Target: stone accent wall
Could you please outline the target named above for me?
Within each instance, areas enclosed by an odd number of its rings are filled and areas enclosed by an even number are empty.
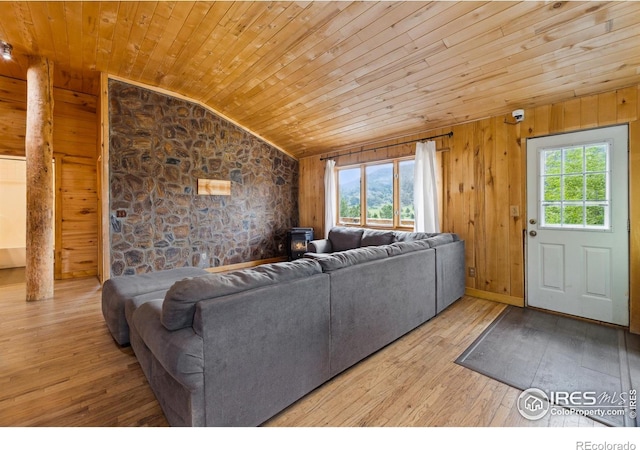
[[[196,104],[117,81],[109,80],[111,269],[114,276],[155,271],[185,266],[212,267],[286,255],[286,231],[298,223],[298,162],[247,132]],[[231,180],[231,196],[197,196],[197,178]],[[118,217],[118,213],[126,213],[126,217]]]

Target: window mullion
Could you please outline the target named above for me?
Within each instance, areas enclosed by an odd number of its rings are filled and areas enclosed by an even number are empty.
[[[340,224],[342,219],[341,214],[341,189],[340,176],[340,172],[338,167],[334,167],[335,185],[335,194],[334,192],[335,198],[335,223]],[[325,201],[326,204],[326,198]]]
[[[587,194],[587,175],[586,146],[583,146],[582,149],[582,207],[583,217],[582,224],[585,228],[587,224],[587,210],[586,206]]]
[[[399,162],[396,158],[393,162],[393,227],[397,229],[400,225],[400,216],[399,212],[400,206],[400,195],[399,172]]]
[[[360,222],[361,226],[365,226],[367,222],[366,221],[367,208],[366,199],[366,164],[361,164],[360,167],[361,174],[360,201],[361,206],[360,215]]]

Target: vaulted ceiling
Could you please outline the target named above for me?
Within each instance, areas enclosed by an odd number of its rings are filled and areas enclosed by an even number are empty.
[[[172,91],[204,103],[256,134],[297,157],[393,137],[408,135],[526,108],[640,83],[640,2],[466,2],[437,1],[433,2],[247,2],[90,2],[64,2],[2,2],[0,20],[0,39],[14,45],[14,61],[0,61],[0,74],[25,80],[28,54],[40,54],[54,61],[56,86],[96,94],[99,72]]]

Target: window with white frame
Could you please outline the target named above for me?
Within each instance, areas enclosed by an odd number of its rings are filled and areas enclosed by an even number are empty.
[[[354,225],[385,228],[413,228],[414,222],[413,190],[414,164],[414,158],[401,158],[385,161],[353,165],[337,168],[338,224],[343,225]]]
[[[539,154],[540,172],[540,208],[541,226],[546,228],[595,229],[610,230],[610,142],[598,142],[564,148],[541,149]]]

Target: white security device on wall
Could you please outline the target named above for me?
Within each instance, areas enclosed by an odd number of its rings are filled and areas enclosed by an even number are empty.
[[[522,122],[524,119],[524,110],[522,109],[518,109],[513,111],[512,110],[512,115],[516,122],[517,123]]]

